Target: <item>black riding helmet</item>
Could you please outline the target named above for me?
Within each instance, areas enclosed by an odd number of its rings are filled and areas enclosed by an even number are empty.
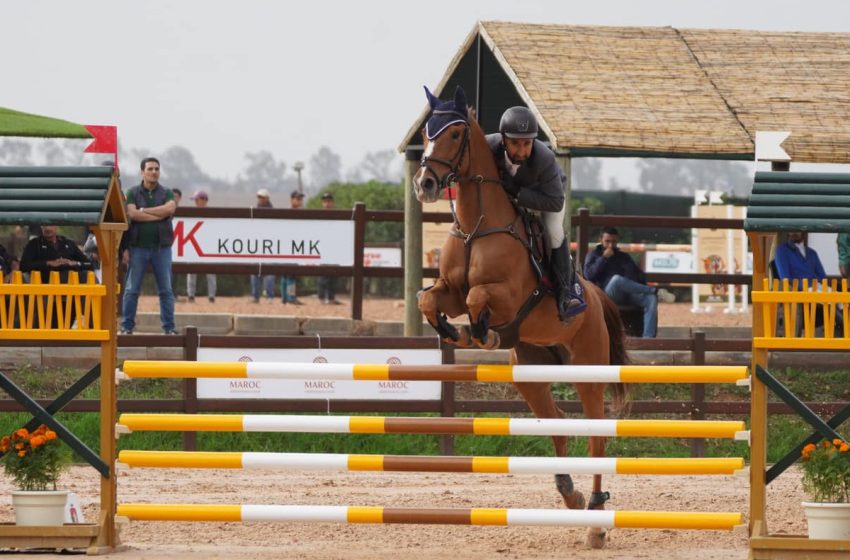
[[[538,137],[538,127],[537,120],[531,110],[523,106],[516,106],[508,109],[504,112],[501,118],[499,128],[500,133],[509,138],[532,139]]]

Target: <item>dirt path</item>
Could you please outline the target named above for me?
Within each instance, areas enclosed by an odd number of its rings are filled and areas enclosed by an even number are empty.
[[[746,530],[729,532],[614,529],[604,552],[584,548],[585,529],[545,527],[484,527],[409,525],[349,525],[289,523],[192,523],[132,522],[122,527],[122,540],[131,550],[102,558],[127,559],[249,559],[266,558],[392,560],[403,558],[444,558],[459,554],[464,560],[569,558],[584,559],[664,559],[731,560],[747,558]],[[550,475],[513,475],[303,472],[123,469],[119,470],[119,502],[356,505],[410,507],[479,507],[562,508]],[[747,476],[709,476],[644,477],[620,476],[606,478],[606,488],[613,494],[607,509],[747,512]],[[794,534],[805,534],[798,472],[790,472],[773,482],[768,499],[773,530]],[[64,478],[64,485],[80,495],[88,521],[96,518],[97,480],[91,469],[76,466]],[[0,521],[12,520],[8,481],[0,483]],[[577,476],[577,486],[586,491],[590,484],[590,476]]]
[[[188,303],[186,296],[179,297],[175,309],[177,313],[230,313],[235,314],[316,317],[351,317],[350,300],[344,297],[339,298],[341,305],[324,305],[314,296],[301,297],[302,305],[282,304],[279,299],[270,301],[264,300],[258,304],[253,303],[252,298],[240,297],[219,297],[213,302],[209,302],[205,296],[198,296],[194,302]],[[708,312],[692,313],[690,303],[659,303],[659,326],[750,326],[752,321],[751,308],[745,313],[726,313],[724,304],[714,304]],[[381,298],[364,298],[363,303],[363,318],[369,320],[404,321],[404,300]],[[154,296],[141,296],[138,309],[141,312],[159,312],[158,298]]]

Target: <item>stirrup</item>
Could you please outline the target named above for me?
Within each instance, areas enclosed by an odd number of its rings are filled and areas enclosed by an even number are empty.
[[[572,297],[567,303],[565,308],[561,305],[558,306],[559,317],[562,321],[579,314],[585,311],[588,305],[583,301]]]
[[[565,294],[565,301],[558,301],[558,308],[559,318],[563,321],[581,313],[586,310],[587,305],[582,295],[582,290],[577,281],[573,285],[574,289]]]

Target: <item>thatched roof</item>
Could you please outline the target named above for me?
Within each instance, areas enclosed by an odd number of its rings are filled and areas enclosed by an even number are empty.
[[[779,33],[715,30],[678,30],[674,28],[576,26],[481,22],[470,33],[435,92],[458,83],[486,84],[472,96],[480,101],[479,113],[486,112],[486,102],[503,102],[514,95],[538,114],[543,131],[557,152],[575,155],[615,155],[751,159],[754,149],[753,140],[756,130],[791,130],[791,140],[784,145],[794,161],[825,162],[850,162],[850,50],[850,34],[804,33]],[[478,65],[479,78],[470,81],[461,74],[470,72],[468,52],[477,48],[479,37],[500,67],[495,71]],[[416,145],[418,131],[428,113],[424,112],[407,134],[401,148]],[[508,93],[498,92],[499,88],[516,90]]]
[[[682,36],[721,95],[753,138],[755,131],[784,130],[793,132],[783,146],[795,162],[850,163],[850,33],[807,33],[718,30],[682,30]]]

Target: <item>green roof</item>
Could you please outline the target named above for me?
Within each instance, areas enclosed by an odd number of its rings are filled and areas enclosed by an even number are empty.
[[[67,167],[0,167],[0,224],[22,224],[93,225],[105,222],[126,223],[119,187],[112,168],[107,166]]]
[[[93,137],[83,125],[63,120],[37,115],[22,112],[0,107],[0,136],[59,138],[76,138],[89,139]]]
[[[850,174],[833,173],[757,172],[744,223],[744,230],[773,232],[799,230],[809,232],[850,232]]]

